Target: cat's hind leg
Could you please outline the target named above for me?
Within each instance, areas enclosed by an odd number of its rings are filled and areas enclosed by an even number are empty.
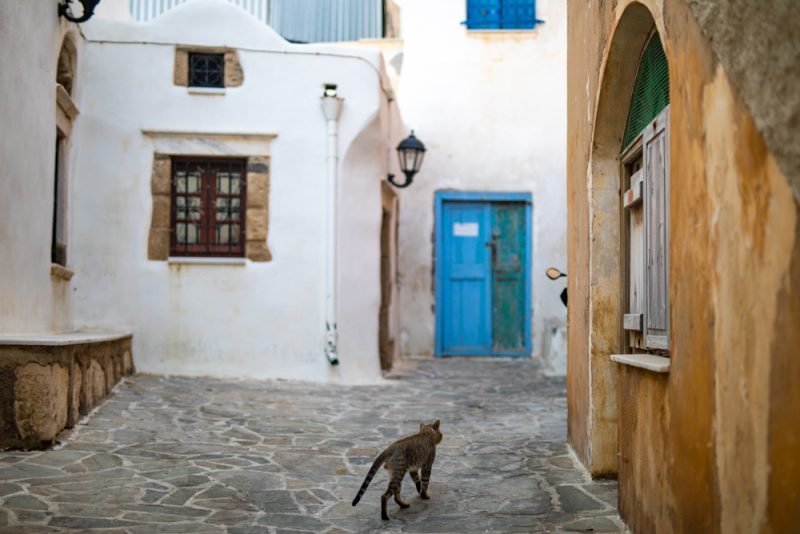
[[[410,504],[402,500],[401,495],[402,477],[400,477],[400,481],[397,485],[394,494],[394,498],[396,503],[402,508],[409,508]]]
[[[418,471],[414,470],[410,470],[409,473],[415,485],[418,492],[419,493],[421,493],[421,483]]]
[[[386,510],[388,499],[398,491],[406,470],[395,469],[397,470],[389,470],[389,483],[386,492],[382,495],[381,502],[381,518],[384,520],[390,520]]]

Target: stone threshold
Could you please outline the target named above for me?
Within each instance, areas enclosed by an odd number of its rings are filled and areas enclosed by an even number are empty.
[[[0,346],[64,346],[115,341],[126,338],[132,337],[132,333],[125,331],[110,331],[102,332],[80,331],[72,331],[74,332],[52,333],[22,334],[0,334]]]

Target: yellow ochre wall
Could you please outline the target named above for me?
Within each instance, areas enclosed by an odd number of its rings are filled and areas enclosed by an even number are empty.
[[[797,162],[790,150],[768,150],[767,143],[782,138],[798,139],[799,111],[765,101],[776,92],[745,92],[747,103],[726,69],[726,50],[719,55],[706,35],[715,33],[713,17],[697,18],[705,3],[700,0],[591,1],[569,2],[568,71],[568,233],[569,251],[568,374],[569,442],[594,476],[619,476],[621,516],[635,532],[796,532],[800,526],[800,217],[797,190]],[[671,368],[667,375],[611,363],[607,355],[621,350],[619,254],[619,185],[605,152],[615,141],[617,154],[630,93],[617,89],[630,86],[644,37],[629,20],[654,20],[670,65],[670,276]],[[798,85],[798,80],[776,70],[776,77],[764,79],[763,84]],[[789,50],[797,50],[797,31],[785,35]],[[786,58],[762,58],[779,66]],[[730,68],[739,82],[740,64]],[[763,10],[786,3],[763,3]]]

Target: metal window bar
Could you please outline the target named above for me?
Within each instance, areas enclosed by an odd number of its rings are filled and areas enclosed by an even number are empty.
[[[224,87],[224,54],[218,53],[199,53],[189,52],[189,78],[188,85],[194,87],[206,87],[219,88]]]

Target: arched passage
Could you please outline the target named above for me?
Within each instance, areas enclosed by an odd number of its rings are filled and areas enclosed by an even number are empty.
[[[625,276],[621,193],[623,189],[622,143],[640,59],[646,44],[658,29],[654,18],[646,6],[635,1],[625,9],[615,29],[601,71],[600,85],[593,124],[592,147],[588,172],[589,211],[589,385],[590,403],[587,460],[590,470],[596,476],[616,474],[618,470],[617,397],[617,369],[610,356],[622,350]]]

